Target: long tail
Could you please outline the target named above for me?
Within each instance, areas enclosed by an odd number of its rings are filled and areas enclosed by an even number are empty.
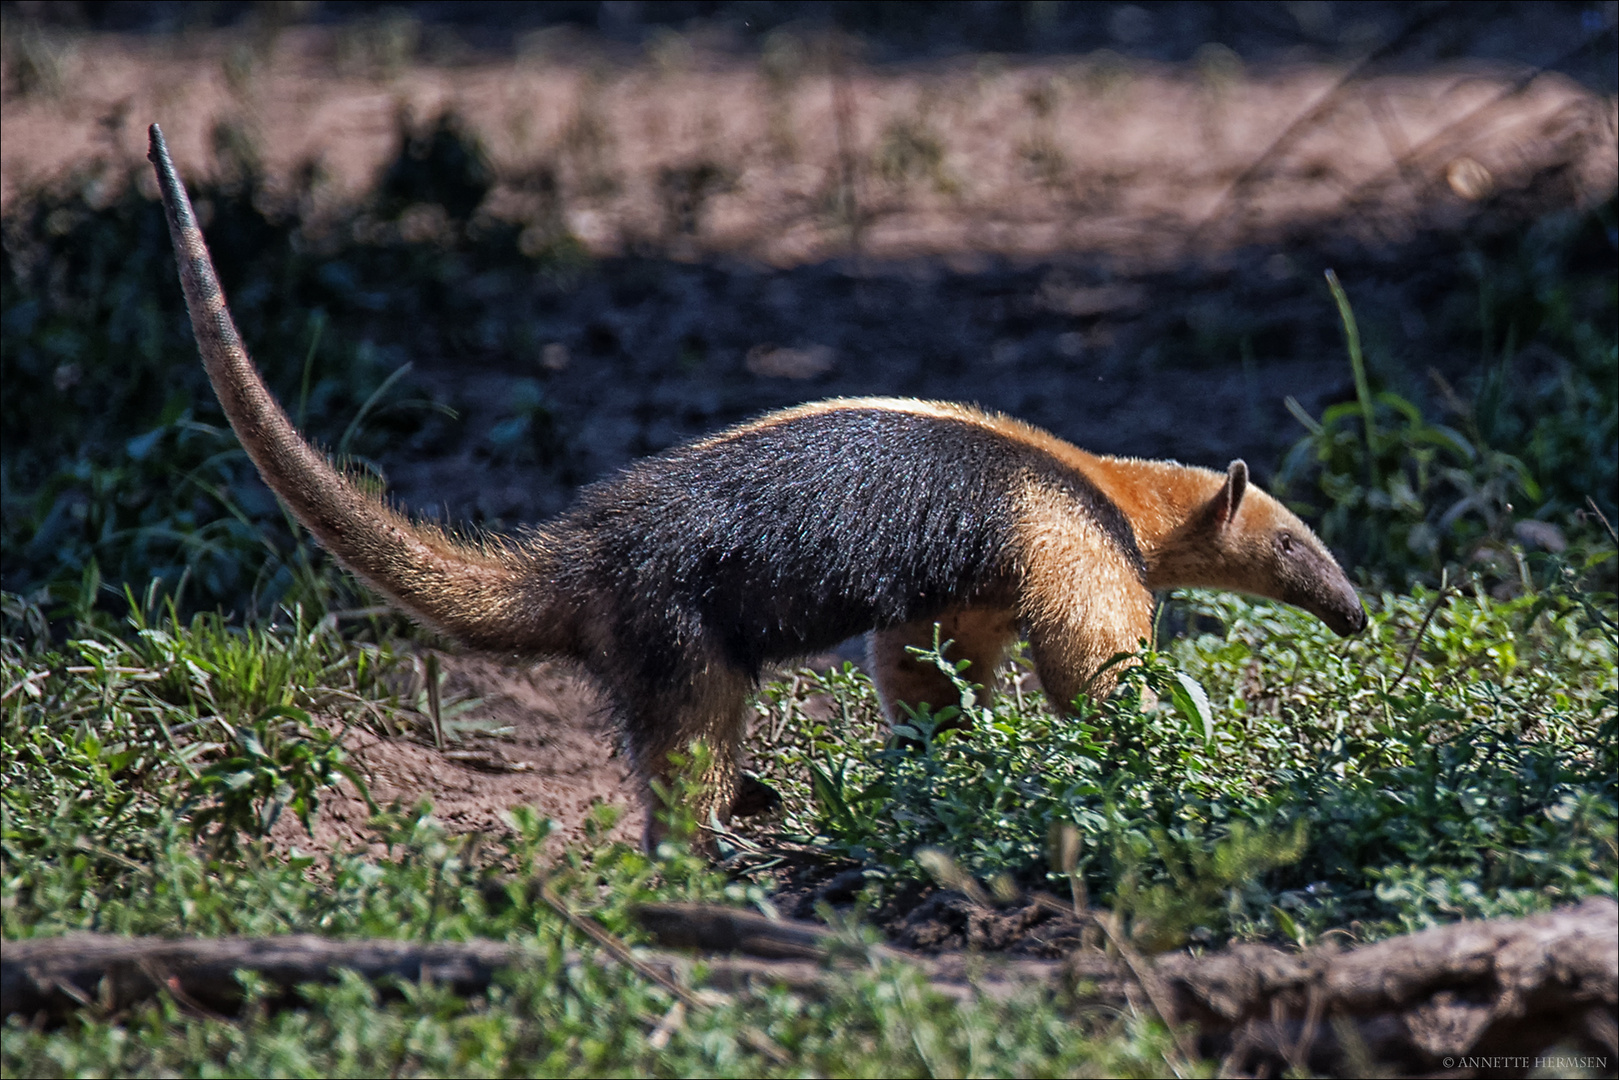
[[[267,484],[330,553],[408,612],[465,643],[484,648],[530,652],[568,651],[548,586],[550,560],[542,548],[521,548],[500,544],[471,547],[436,529],[415,524],[358,488],[299,434],[256,371],[234,324],[186,191],[176,174],[159,126],[150,126],[149,160],[154,164],[192,326],[210,381],[236,434]]]

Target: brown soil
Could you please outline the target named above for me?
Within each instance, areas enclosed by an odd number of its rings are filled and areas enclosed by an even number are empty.
[[[344,739],[378,806],[411,808],[424,799],[431,800],[434,818],[455,834],[502,832],[508,828],[501,816],[513,806],[531,806],[555,822],[560,842],[577,842],[594,803],[614,804],[626,811],[609,838],[636,843],[644,820],[626,760],[616,753],[612,728],[600,695],[589,682],[561,663],[515,664],[478,656],[440,654],[446,703],[477,699],[478,703],[460,714],[441,752],[426,727],[390,738],[371,730],[352,728]],[[357,791],[345,781],[323,797],[312,839],[289,814],[278,821],[273,838],[279,846],[320,850],[361,847],[370,841],[369,809]]]
[[[342,62],[342,39],[328,28],[294,27],[245,55],[239,33],[220,32],[179,37],[84,36],[59,50],[60,89],[5,99],[0,204],[99,157],[144,159],[146,124],[161,121],[181,175],[198,178],[214,170],[218,124],[248,138],[273,183],[284,183],[305,161],[319,163],[321,200],[333,204],[364,194],[398,150],[398,117],[457,112],[483,141],[499,181],[486,213],[540,224],[555,212],[595,254],[619,253],[650,243],[687,258],[726,252],[783,268],[858,252],[870,260],[1108,252],[1118,270],[1175,265],[1216,248],[1274,240],[1351,211],[1365,229],[1402,228],[1465,217],[1467,204],[1561,166],[1572,194],[1598,198],[1615,184],[1613,104],[1565,76],[1520,65],[1461,61],[1400,73],[1339,63],[1272,64],[1250,72],[1235,55],[1211,54],[1190,69],[1107,54],[1016,62],[981,57],[902,66],[850,65],[774,79],[760,63],[694,52],[681,62],[614,66],[553,38],[513,57],[379,70]]]

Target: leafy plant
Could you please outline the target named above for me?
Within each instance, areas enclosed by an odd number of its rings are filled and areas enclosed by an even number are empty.
[[[71,590],[93,559],[109,588],[94,601],[114,609],[123,586],[143,591],[154,576],[190,610],[224,608],[250,618],[273,613],[282,602],[342,610],[366,602],[301,535],[262,484],[224,423],[191,341],[161,210],[134,181],[140,165],[102,161],[57,190],[34,192],[8,212],[0,264],[0,368],[7,390],[0,404],[0,551],[8,591]],[[289,192],[268,189],[250,139],[227,123],[214,132],[218,181],[193,182],[191,192],[237,321],[267,380],[315,442],[331,446],[360,472],[383,479],[372,459],[380,447],[438,438],[448,407],[410,395],[407,355],[422,348],[420,325],[443,327],[433,347],[445,355],[488,346],[484,300],[441,284],[466,277],[465,262],[523,277],[580,258],[553,221],[543,250],[520,251],[521,226],[490,222],[474,214],[491,180],[481,152],[459,121],[444,115],[419,133],[402,117],[402,150],[370,199],[306,220],[301,214],[323,180],[314,166],[299,171]],[[559,443],[540,400],[519,401],[514,424],[495,450],[550,461]]]
[[[5,809],[0,870],[0,926],[7,940],[86,929],[118,933],[204,935],[306,933],[444,940],[480,937],[525,944],[533,959],[480,997],[460,998],[445,987],[344,977],[332,986],[302,988],[299,1009],[273,1008],[261,984],[245,979],[246,1007],[236,1023],[181,1009],[168,997],[113,1018],[87,1014],[49,1031],[10,1020],[0,1043],[0,1065],[7,1074],[56,1075],[101,1071],[129,1075],[206,1071],[233,1074],[503,1074],[772,1075],[859,1070],[882,1075],[1070,1073],[1092,1065],[1114,1075],[1155,1075],[1168,1045],[1168,1035],[1155,1025],[1072,1016],[1050,999],[961,1003],[939,998],[912,972],[877,959],[837,981],[825,996],[809,1001],[778,988],[744,991],[713,1007],[680,1017],[669,994],[622,964],[594,963],[599,945],[557,914],[546,896],[632,942],[639,939],[632,905],[657,898],[767,904],[760,886],[730,880],[673,838],[657,860],[618,843],[548,852],[548,824],[530,809],[514,808],[506,833],[450,836],[425,805],[378,815],[368,849],[331,851],[318,868],[310,857],[268,858],[255,850],[199,849],[169,798],[154,798],[141,822],[106,833],[117,784],[77,790],[75,818]],[[785,1067],[741,1035],[762,1031],[792,1059]],[[7,776],[8,795],[19,780],[36,786],[42,778],[28,766]],[[8,713],[7,762],[20,733]],[[190,628],[168,628],[180,640]]]
[[[1319,512],[1320,534],[1329,545],[1349,552],[1354,565],[1370,567],[1401,584],[1415,576],[1435,577],[1446,564],[1474,558],[1481,547],[1503,548],[1512,534],[1514,497],[1540,503],[1542,490],[1522,462],[1515,456],[1478,445],[1450,426],[1427,422],[1418,406],[1390,391],[1371,391],[1355,315],[1335,275],[1328,271],[1327,280],[1342,318],[1357,400],[1328,407],[1319,420],[1310,417],[1294,398],[1287,399],[1288,408],[1308,431],[1283,462],[1280,485],[1292,490],[1309,475],[1326,506]],[[1302,511],[1314,517],[1318,508],[1301,504]]]
[[[781,1075],[861,1073],[898,1076],[1071,1074],[1088,1069],[1121,1076],[1159,1075],[1171,1040],[1160,1025],[1129,1018],[1076,1016],[1048,996],[961,1002],[937,996],[913,970],[878,959],[834,979],[827,994],[808,1000],[777,987],[743,990],[702,1011],[674,1012],[671,995],[623,964],[598,963],[599,945],[561,918],[533,885],[536,871],[570,911],[632,941],[640,940],[627,906],[652,899],[747,899],[758,890],[725,880],[701,860],[672,858],[656,863],[618,844],[570,850],[556,871],[541,871],[547,824],[529,811],[513,812],[510,832],[488,839],[451,836],[423,808],[378,819],[374,840],[388,849],[384,858],[337,851],[318,875],[309,859],[200,858],[184,831],[162,822],[151,833],[149,862],[87,859],[71,844],[8,859],[0,882],[6,938],[92,928],[125,933],[250,934],[302,932],[434,940],[481,937],[524,944],[533,958],[480,997],[460,998],[447,987],[405,980],[374,984],[353,976],[299,990],[299,1008],[273,1008],[261,984],[247,978],[244,1014],[235,1023],[180,1008],[168,997],[113,1018],[85,1014],[54,1030],[9,1021],[0,1044],[0,1066],[9,1075],[217,1073],[248,1076],[317,1073],[324,1075]],[[743,1035],[750,1030],[765,1033],[790,1059],[785,1063],[766,1056]]]
[[[1296,863],[1307,848],[1307,824],[1300,818],[1284,833],[1256,830],[1242,821],[1233,822],[1226,837],[1210,845],[1197,836],[1176,841],[1165,829],[1153,830],[1145,840],[1137,835],[1118,841],[1124,846],[1114,852],[1115,862],[1123,869],[1114,895],[1115,909],[1131,917],[1131,935],[1148,950],[1163,951],[1183,944],[1195,929],[1207,934],[1205,927],[1234,922],[1240,925],[1246,911],[1254,906],[1254,898],[1243,894],[1257,891],[1259,904],[1268,899],[1262,884],[1266,872]],[[1162,865],[1162,874],[1152,872],[1154,864]],[[1277,929],[1287,931],[1287,926],[1278,919]]]
[[[7,692],[0,720],[7,850],[9,854],[63,830],[79,829],[111,849],[134,844],[164,816],[191,812],[191,826],[233,843],[238,831],[257,838],[268,831],[283,807],[291,807],[308,830],[322,788],[345,776],[364,792],[364,783],[345,761],[340,739],[314,718],[318,714],[342,725],[360,720],[391,724],[391,683],[401,662],[392,649],[344,640],[333,619],[311,624],[295,609],[283,624],[241,630],[210,613],[183,623],[172,600],[160,606],[155,582],[142,603],[129,598],[130,613],[124,630],[84,623],[59,649],[52,645],[40,607],[10,593],[5,596],[6,633],[0,671]]]
[[[1362,933],[1376,935],[1446,917],[1543,907],[1584,895],[1612,893],[1615,867],[1615,652],[1610,598],[1569,587],[1498,602],[1483,591],[1384,595],[1366,633],[1346,643],[1304,613],[1267,603],[1192,593],[1174,602],[1192,626],[1218,626],[1134,658],[1113,698],[1099,704],[1079,701],[1072,719],[1055,718],[1037,696],[1020,691],[986,704],[947,662],[967,692],[961,712],[923,710],[894,729],[921,749],[884,744],[870,683],[852,669],[826,677],[799,676],[761,705],[767,738],[812,705],[817,716],[799,741],[783,741],[768,779],[789,797],[788,825],[829,848],[902,877],[920,876],[919,849],[942,849],[972,875],[1041,880],[1052,828],[1070,826],[1084,844],[1076,865],[1089,895],[1138,916],[1144,941],[1164,946],[1199,925],[1212,937],[1281,934],[1295,941],[1359,918]],[[1472,891],[1437,906],[1426,894],[1387,885],[1416,873],[1470,881]],[[966,717],[971,734],[944,728]]]
[[[302,710],[281,706],[262,712],[251,725],[234,729],[234,748],[202,771],[191,787],[194,797],[205,804],[192,815],[193,827],[201,834],[210,834],[229,844],[244,832],[254,836],[267,836],[284,808],[292,809],[308,834],[313,836],[312,818],[319,804],[319,790],[341,778],[349,779],[371,803],[363,778],[348,764],[339,738],[314,726],[310,715]]]
[[[1512,450],[1541,482],[1549,504],[1538,516],[1559,521],[1572,511],[1583,511],[1589,498],[1613,521],[1619,488],[1619,314],[1619,281],[1612,272],[1619,244],[1619,201],[1611,199],[1588,210],[1548,214],[1525,229],[1482,240],[1469,251],[1463,265],[1476,287],[1476,302],[1463,307],[1465,295],[1458,291],[1450,317],[1480,342],[1478,374],[1472,386],[1473,405],[1458,410],[1483,442]]]
[[[1472,303],[1459,291],[1437,313],[1456,338],[1471,337],[1483,345],[1470,401],[1429,370],[1454,424],[1432,422],[1418,403],[1374,385],[1354,313],[1334,274],[1327,280],[1343,323],[1355,391],[1355,401],[1330,405],[1317,420],[1290,398],[1288,408],[1307,430],[1286,458],[1279,473],[1280,486],[1301,498],[1300,510],[1319,519],[1322,536],[1377,579],[1399,585],[1418,579],[1435,583],[1446,566],[1469,566],[1501,579],[1523,578],[1522,549],[1560,551],[1570,542],[1601,541],[1600,523],[1585,511],[1589,502],[1612,522],[1619,474],[1619,305],[1613,273],[1615,204],[1612,200],[1587,212],[1549,215],[1527,229],[1474,247],[1463,261],[1478,290]]]

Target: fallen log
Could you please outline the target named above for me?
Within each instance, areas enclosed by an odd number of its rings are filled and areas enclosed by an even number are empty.
[[[661,945],[707,953],[700,957],[663,950],[635,950],[635,963],[688,986],[700,964],[708,988],[736,992],[767,983],[822,996],[845,982],[840,957],[913,964],[941,994],[960,1000],[981,996],[1004,998],[1030,990],[1062,993],[1078,1005],[1161,1009],[1167,1022],[1197,1032],[1199,1054],[1222,1058],[1228,1076],[1258,1070],[1358,1071],[1372,1064],[1407,1075],[1472,1061],[1493,1075],[1527,1074],[1535,1057],[1555,1047],[1589,1058],[1597,1072],[1611,1072],[1619,1046],[1619,907],[1610,899],[1590,899],[1580,905],[1525,919],[1458,923],[1345,951],[1323,948],[1304,953],[1244,944],[1205,956],[1181,954],[1128,963],[1098,950],[1079,951],[1063,961],[1001,960],[982,955],[920,956],[881,946],[844,945],[825,927],[707,905],[643,905],[636,914]],[[235,971],[255,971],[286,1004],[300,984],[330,982],[345,968],[371,979],[433,980],[468,995],[485,989],[500,970],[548,962],[535,949],[491,941],[427,943],[385,940],[346,941],[312,936],[168,940],[81,934],[5,943],[0,959],[0,1015],[58,1015],[83,1007],[108,1015],[165,991],[187,1008],[216,1013],[234,1013],[244,996]],[[620,963],[608,955],[567,954],[564,965]]]
[[[1528,918],[1460,922],[1342,952],[1326,948],[1300,954],[1261,945],[1240,945],[1211,956],[1172,955],[1154,964],[1155,975],[1171,997],[1172,1021],[1194,1023],[1207,1039],[1212,1034],[1256,1053],[1267,1048],[1295,1067],[1323,1071],[1341,1067],[1347,1059],[1361,1054],[1408,1072],[1452,1067],[1446,1061],[1523,1058],[1521,1066],[1495,1069],[1503,1075],[1529,1072],[1532,1057],[1561,1044],[1575,1052],[1606,1057],[1601,1071],[1612,1071],[1619,1048],[1619,905],[1609,898],[1592,898],[1579,905]]]
[[[1456,923],[1346,951],[1323,948],[1304,953],[1245,943],[1211,955],[1172,954],[1138,969],[1097,950],[1075,952],[1065,961],[1021,960],[968,964],[960,953],[928,958],[885,948],[883,955],[921,966],[936,989],[959,998],[976,992],[1002,998],[1034,984],[1062,985],[1085,1001],[1117,1005],[1160,1004],[1172,1026],[1190,1022],[1200,1034],[1199,1051],[1234,1066],[1338,1072],[1370,1061],[1408,1073],[1454,1067],[1445,1061],[1494,1060],[1484,1071],[1508,1075],[1526,1073],[1540,1053],[1561,1045],[1574,1054],[1602,1058],[1598,1071],[1611,1071],[1619,1050],[1619,908],[1611,898],[1592,898],[1579,905],[1533,917]],[[836,936],[824,927],[765,918],[755,913],[696,905],[642,905],[637,917],[662,945],[771,957],[833,947]],[[736,969],[725,977],[768,978],[768,970]],[[1152,979],[1159,994],[1148,993],[1141,979]]]
[[[1063,961],[1022,959],[958,953],[926,956],[881,945],[843,946],[837,933],[824,926],[795,920],[775,919],[747,910],[689,903],[649,903],[636,906],[634,916],[660,945],[720,955],[706,959],[711,986],[722,980],[728,989],[740,989],[754,982],[767,982],[776,971],[792,971],[793,978],[787,984],[804,991],[823,991],[833,983],[829,970],[818,964],[790,966],[779,962],[786,959],[833,961],[846,952],[857,958],[904,962],[920,968],[936,991],[961,1000],[977,995],[1005,999],[1030,986],[1053,986],[1064,974]],[[739,954],[778,962],[774,966],[723,954]],[[814,972],[813,980],[805,978],[804,971]]]
[[[308,935],[262,938],[173,939],[74,934],[59,937],[6,942],[0,956],[0,1016],[44,1014],[56,1018],[83,1007],[108,1016],[166,991],[183,1005],[205,1013],[234,1014],[245,996],[236,971],[252,971],[269,985],[273,1002],[287,1004],[298,985],[332,983],[340,970],[351,970],[374,982],[394,978],[441,983],[466,996],[484,991],[500,970],[545,962],[533,949],[490,941],[424,943],[393,940],[341,940]],[[804,945],[831,937],[826,929],[808,924],[778,924],[769,932],[734,935],[715,949],[711,930],[682,944],[732,955],[695,956],[658,950],[634,950],[634,960],[665,980],[689,983],[698,963],[710,988],[733,992],[773,984],[820,996],[834,986],[825,950]],[[942,994],[964,1000],[980,993],[1003,998],[1031,984],[1047,984],[1061,973],[1057,961],[1020,961],[978,972],[960,956],[932,960],[878,947],[877,955],[917,963]],[[743,912],[709,906],[699,911],[708,927],[722,926]],[[563,962],[568,968],[588,962],[610,967],[618,962],[606,955],[589,959],[570,951]]]
[[[649,903],[638,905],[634,912],[637,921],[664,946],[720,953],[741,953],[766,958],[821,958],[835,941],[835,933],[820,925],[794,920],[771,919],[759,913],[713,905],[684,903]]]
[[[54,1015],[82,1006],[112,1013],[168,990],[180,1003],[211,1012],[231,1013],[242,1003],[243,989],[234,972],[253,971],[283,994],[302,984],[333,982],[338,970],[350,969],[373,981],[392,976],[414,981],[426,978],[471,994],[487,987],[495,972],[522,961],[531,954],[520,947],[492,941],[429,943],[392,940],[340,940],[307,935],[261,938],[180,939],[136,938],[84,933],[59,937],[6,942],[0,956],[0,1017],[43,1012]]]

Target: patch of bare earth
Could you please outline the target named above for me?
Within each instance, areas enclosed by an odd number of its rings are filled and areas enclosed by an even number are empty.
[[[1462,62],[1412,72],[1316,62],[1247,69],[1233,53],[1185,68],[1107,53],[1023,62],[978,58],[889,66],[761,63],[696,52],[679,63],[611,64],[558,38],[512,57],[377,69],[343,62],[341,35],[319,27],[293,27],[247,51],[230,31],[170,37],[82,36],[61,51],[59,92],[9,96],[0,104],[7,136],[0,148],[0,204],[95,158],[143,159],[146,124],[161,121],[182,174],[200,178],[213,168],[220,124],[248,142],[274,187],[313,161],[322,180],[314,199],[338,203],[370,190],[380,168],[397,154],[401,112],[421,119],[454,110],[486,146],[498,183],[484,211],[545,230],[561,223],[598,255],[651,244],[687,258],[723,252],[785,267],[856,252],[873,259],[1108,253],[1125,266],[1164,266],[1226,246],[1268,241],[1324,220],[1354,220],[1371,235],[1464,217],[1468,203],[1559,169],[1569,198],[1600,199],[1616,184],[1614,101],[1552,71]]]
[[[345,744],[378,806],[410,808],[425,798],[431,800],[434,817],[454,834],[493,834],[508,830],[502,816],[513,806],[530,806],[555,823],[554,836],[564,843],[581,840],[583,826],[595,803],[617,804],[625,811],[609,838],[637,842],[644,820],[627,760],[615,752],[616,742],[605,704],[593,686],[563,663],[512,663],[481,656],[441,655],[446,701],[477,700],[457,716],[442,751],[426,727],[389,737],[372,729],[353,727],[345,734]],[[363,846],[371,841],[370,811],[354,786],[344,782],[324,794],[312,839],[291,815],[283,815],[272,836],[278,847],[318,851]]]

